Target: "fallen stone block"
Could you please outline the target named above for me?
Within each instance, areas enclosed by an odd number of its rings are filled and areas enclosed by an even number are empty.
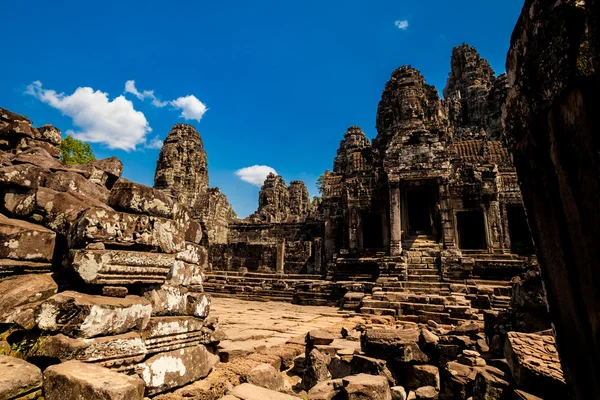
[[[504,392],[507,392],[510,385],[509,382],[509,377],[502,371],[497,368],[490,366],[486,366],[478,371],[474,384],[473,391],[473,395],[475,399],[490,400],[499,399],[503,398]]]
[[[185,385],[189,383],[205,377],[209,374],[215,364],[219,361],[219,357],[210,353],[205,346],[201,345],[190,348],[184,348],[164,353],[160,353],[143,362],[136,367],[136,371],[142,378],[146,384],[146,395],[153,395],[167,390]]]
[[[193,292],[184,287],[180,286],[163,285],[148,288],[143,291],[143,296],[151,302],[153,311],[153,315],[190,315],[202,318],[206,318],[209,314],[210,308],[210,296],[203,293]]]
[[[343,388],[343,383],[342,379],[331,379],[333,380],[324,381],[320,382],[316,385],[308,392],[307,396],[308,400],[331,400],[339,396]]]
[[[74,167],[88,171],[90,175],[89,180],[94,183],[105,187],[110,190],[121,176],[123,168],[122,162],[116,157],[111,157],[99,160],[94,160],[86,164],[82,164],[74,165]]]
[[[247,373],[246,377],[246,381],[251,384],[275,391],[279,391],[283,390],[285,382],[284,378],[274,367],[269,364],[262,364],[253,368]]]
[[[40,369],[34,365],[20,359],[4,355],[0,355],[0,399],[36,399],[42,396],[42,373]]]
[[[89,197],[94,198],[106,203],[108,199],[109,191],[104,187],[90,181],[78,173],[67,171],[57,171],[49,174],[46,178],[43,186],[61,192],[75,192]]]
[[[209,344],[218,343],[221,339],[220,333],[207,327],[202,320],[194,317],[186,316],[164,316],[162,317],[152,317],[142,333],[145,345],[149,354],[174,350],[184,347],[194,347],[200,344]]]
[[[107,336],[89,339],[73,338],[60,334],[40,338],[30,352],[29,356],[58,359],[63,362],[73,360],[96,363],[103,366],[118,370],[130,370],[147,356],[147,350],[139,333],[135,332],[130,332],[121,335]]]
[[[115,209],[131,213],[142,214],[172,219],[173,215],[174,202],[173,199],[163,192],[147,186],[129,181],[125,179],[119,179],[111,189],[108,201],[108,204]]]
[[[119,212],[98,208],[94,208],[84,212],[75,223],[70,236],[70,246],[75,248],[84,247],[89,243],[96,242],[126,247],[134,246],[145,246],[159,250],[165,253],[174,253],[184,250],[185,231],[173,220],[164,218]]]
[[[418,343],[420,334],[419,329],[368,329],[361,335],[361,349],[368,356],[381,359],[388,361],[405,362],[418,362],[425,363],[429,361],[428,356],[420,350]]]
[[[331,361],[331,357],[322,353],[315,349],[313,349],[306,358],[303,380],[303,384],[306,390],[309,390],[321,381],[325,381],[333,379],[329,371],[328,367]]]
[[[385,360],[359,355],[353,355],[351,362],[352,373],[353,375],[364,373],[362,374],[377,375],[384,376],[389,382],[392,387],[396,384],[396,380],[391,372],[388,368]]]
[[[417,400],[437,400],[439,396],[438,397],[438,392],[434,387],[430,386],[425,386],[419,388],[414,391]]]
[[[8,218],[0,213],[0,258],[4,258],[16,260],[30,261],[51,262],[53,257],[55,244],[56,234],[52,231],[39,225],[20,220]]]
[[[49,367],[44,371],[44,393],[46,400],[70,400],[93,399],[118,400],[142,400],[144,396],[144,383],[139,377],[121,374],[100,366],[74,361],[70,361]]]
[[[0,186],[4,188],[36,188],[44,185],[46,179],[49,174],[48,170],[29,164],[19,164],[17,165],[13,165],[0,168]]]
[[[392,400],[407,400],[407,394],[403,386],[395,386],[390,388],[391,393],[392,397]]]
[[[149,321],[152,311],[152,307],[149,301],[137,296],[129,296],[125,298],[117,298],[84,294],[72,291],[66,291],[52,297],[42,303],[36,313],[36,322],[39,328],[45,331],[64,333],[69,336],[87,338],[124,333],[132,329],[143,329]]]
[[[504,354],[516,383],[530,392],[543,398],[555,396],[560,397],[566,397],[566,385],[554,339],[552,336],[545,336],[516,332],[509,332],[505,341]]]
[[[446,363],[445,368],[446,372],[444,382],[444,392],[448,398],[466,400],[471,395],[475,379],[477,375],[477,368],[467,366],[454,361]]]
[[[230,394],[242,400],[297,400],[297,397],[263,388],[249,383],[244,383],[240,385],[235,387],[234,387]]]
[[[99,285],[124,285],[147,284],[162,284],[170,273],[175,260],[174,254],[166,254],[130,251],[108,250],[71,250],[68,266],[78,274],[85,283]]]
[[[35,319],[34,310],[42,301],[56,294],[58,287],[51,274],[45,274],[37,275],[31,274],[29,275],[23,275],[0,281],[0,323],[12,324],[16,324],[26,329],[32,329],[35,325]]]
[[[42,274],[51,272],[52,267],[51,263],[24,261],[5,259],[0,259],[0,280],[14,275],[35,274]]]
[[[334,335],[329,332],[321,330],[313,330],[308,332],[306,336],[306,342],[308,346],[324,345],[328,345],[332,343],[335,339]]]
[[[412,365],[409,369],[407,384],[407,387],[411,389],[416,389],[420,387],[427,386],[433,386],[438,392],[440,389],[440,378],[439,369],[432,365]]]
[[[173,263],[172,269],[166,279],[166,283],[170,285],[179,285],[184,286],[197,285],[201,285],[203,281],[203,268],[199,265],[178,260]]]
[[[384,376],[376,376],[365,374],[359,374],[343,378],[344,390],[348,400],[360,400],[364,399],[377,400],[391,400],[392,398],[388,381]]]

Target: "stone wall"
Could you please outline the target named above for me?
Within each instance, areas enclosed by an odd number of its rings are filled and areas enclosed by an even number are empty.
[[[597,266],[600,255],[600,217],[598,203],[600,195],[600,150],[598,135],[600,124],[596,100],[600,87],[598,55],[600,50],[599,21],[600,7],[597,1],[565,1],[527,0],[513,34],[507,60],[507,74],[511,87],[503,114],[508,144],[512,151],[532,232],[538,251],[542,275],[566,380],[571,386],[572,398],[600,398],[600,329],[598,291],[600,280]]]
[[[155,394],[190,383],[207,375],[219,358],[214,354],[219,339],[216,320],[209,317],[210,297],[203,292],[204,271],[207,265],[207,250],[201,245],[202,235],[200,224],[193,221],[188,208],[164,192],[120,178],[123,164],[116,158],[94,161],[85,165],[64,165],[56,158],[60,153],[55,145],[60,143],[60,131],[47,126],[37,129],[25,118],[0,108],[0,134],[2,149],[0,155],[0,353],[36,363],[27,367],[36,373],[26,376],[31,382],[22,383],[23,366],[1,367],[14,396],[23,395],[32,388],[35,393],[41,394],[41,372],[36,372],[56,363],[65,363],[64,367],[50,367],[46,373],[46,395],[49,400],[62,398],[72,391],[84,393],[102,377],[111,382],[122,382],[132,399]],[[169,172],[157,177],[177,183],[178,174]],[[85,376],[86,366],[80,362],[96,365]],[[117,371],[137,377],[129,380]],[[63,390],[52,389],[60,380]],[[162,155],[170,154],[167,146]],[[99,392],[110,389],[95,387]]]

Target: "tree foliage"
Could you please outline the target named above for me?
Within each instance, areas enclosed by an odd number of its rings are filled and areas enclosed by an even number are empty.
[[[235,218],[239,217],[238,216],[234,209],[232,208],[230,211],[230,217]]]
[[[89,143],[78,140],[69,135],[63,139],[59,147],[61,151],[60,159],[63,164],[86,164],[96,159],[92,149]]]
[[[317,187],[320,194],[322,194],[323,190],[324,178],[324,174],[322,174],[318,177],[317,182]]]

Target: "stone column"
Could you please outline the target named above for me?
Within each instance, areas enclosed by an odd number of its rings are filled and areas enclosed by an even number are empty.
[[[314,270],[313,272],[317,273],[321,273],[322,263],[322,239],[320,238],[315,238],[314,241]]]
[[[324,227],[325,234],[324,237],[324,242],[325,258],[328,262],[333,259],[333,255],[335,251],[335,234],[332,223],[331,219],[328,217],[325,218]]]
[[[392,187],[390,189],[390,256],[399,256],[402,252],[402,242],[401,238],[402,234],[401,219],[401,204],[399,183],[398,186]]]
[[[284,270],[285,250],[285,239],[282,239],[277,245],[277,253],[276,270],[277,274],[284,274]]]

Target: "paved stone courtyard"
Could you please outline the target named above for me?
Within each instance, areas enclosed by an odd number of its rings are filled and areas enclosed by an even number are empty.
[[[348,323],[353,314],[340,311],[336,308],[323,306],[302,306],[279,302],[255,302],[230,298],[212,297],[211,312],[219,317],[219,325],[228,338],[220,343],[220,348],[232,354],[254,350],[263,346],[268,347],[283,343],[295,337],[303,336],[310,330],[321,328],[327,328],[344,323]]]

